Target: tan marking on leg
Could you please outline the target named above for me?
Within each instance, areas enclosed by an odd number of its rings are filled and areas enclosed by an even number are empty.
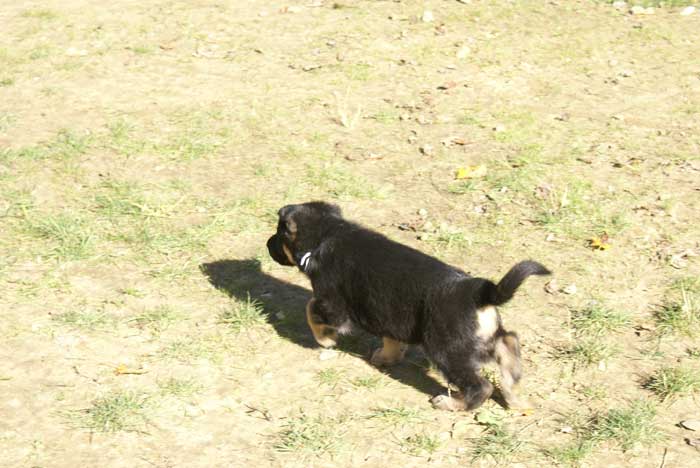
[[[431,399],[432,406],[436,409],[451,411],[458,411],[466,409],[466,404],[464,398],[461,393],[457,392],[451,392],[451,395],[442,394],[438,395]]]
[[[387,337],[383,337],[383,344],[382,348],[375,350],[370,360],[371,363],[376,366],[390,366],[399,362],[403,359],[407,346],[406,344]]]
[[[315,301],[314,297],[307,303],[306,310],[307,322],[318,344],[325,348],[335,346],[337,341],[337,333],[333,328],[326,325],[317,323],[313,319],[311,307]]]
[[[292,254],[288,247],[284,244],[282,244],[283,250],[286,256],[291,263],[295,265],[296,263]]]
[[[498,328],[498,315],[495,306],[488,306],[477,310],[477,321],[478,327],[476,333],[477,336],[483,340],[488,340],[492,338]]]

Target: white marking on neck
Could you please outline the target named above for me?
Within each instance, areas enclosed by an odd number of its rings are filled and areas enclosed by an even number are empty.
[[[311,253],[312,252],[306,252],[302,257],[300,261],[300,265],[303,271],[307,271],[306,270],[310,261]]]

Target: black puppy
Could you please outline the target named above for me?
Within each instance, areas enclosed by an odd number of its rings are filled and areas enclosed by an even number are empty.
[[[493,385],[481,375],[480,368],[494,359],[500,366],[502,393],[509,406],[518,406],[512,387],[521,379],[520,349],[517,335],[504,329],[495,307],[509,301],[520,284],[530,275],[545,275],[550,273],[545,267],[533,261],[518,262],[497,285],[486,279],[471,277],[459,269],[342,218],[339,207],[323,202],[310,202],[280,208],[277,232],[267,242],[269,253],[275,261],[283,265],[296,266],[310,278],[314,294],[306,308],[307,321],[317,342],[325,348],[335,345],[338,333],[348,332],[352,323],[383,339],[383,347],[374,352],[370,361],[376,365],[393,365],[401,360],[408,344],[420,344],[434,364],[460,391],[434,397],[431,402],[435,408],[453,410],[478,408],[492,393]]]

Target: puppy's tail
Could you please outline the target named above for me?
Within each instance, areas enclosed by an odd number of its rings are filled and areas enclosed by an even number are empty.
[[[478,307],[482,307],[488,305],[498,306],[507,302],[511,299],[518,288],[529,275],[548,275],[552,273],[542,265],[534,261],[528,260],[519,263],[512,267],[500,281],[498,285],[488,280],[480,280],[481,282],[477,296]]]

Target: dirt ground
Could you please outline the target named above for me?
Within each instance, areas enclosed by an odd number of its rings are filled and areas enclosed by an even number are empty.
[[[694,2],[672,2],[639,12],[603,1],[509,1],[203,0],[169,1],[18,0],[0,7],[0,467],[206,467],[569,466],[700,467],[700,432],[681,427],[680,421],[700,420],[700,226],[700,11],[680,13]],[[525,375],[520,391],[533,405],[533,412],[507,411],[492,399],[477,413],[436,412],[428,402],[446,384],[416,348],[401,365],[381,371],[367,362],[380,340],[360,333],[345,338],[330,352],[317,347],[303,317],[310,286],[300,272],[275,264],[264,249],[281,205],[320,198],[340,204],[346,216],[480,276],[498,280],[516,261],[533,257],[554,271],[553,278],[531,278],[501,311],[506,327],[520,333]]]

